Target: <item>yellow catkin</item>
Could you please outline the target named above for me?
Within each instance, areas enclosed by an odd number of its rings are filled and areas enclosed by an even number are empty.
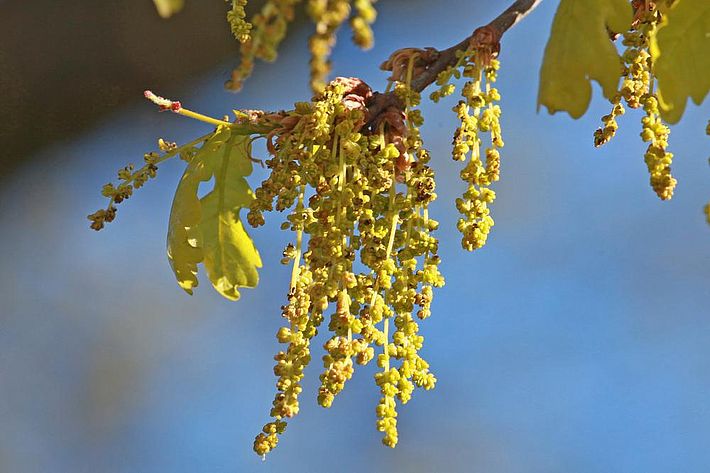
[[[622,57],[624,64],[620,89],[611,101],[612,105],[611,113],[602,117],[603,126],[594,132],[594,145],[598,147],[610,141],[615,135],[618,128],[617,117],[626,113],[622,101],[631,109],[643,108],[645,115],[642,119],[642,131],[640,135],[643,141],[649,143],[643,157],[649,172],[651,186],[660,199],[665,200],[671,199],[677,182],[670,172],[673,155],[667,151],[670,131],[659,116],[658,99],[653,90],[653,62],[649,50],[649,39],[654,33],[661,19],[661,15],[652,2],[635,1],[636,18],[630,30],[624,33],[622,43],[626,47]]]
[[[410,113],[392,110],[379,126],[381,133],[362,134],[366,100],[373,92],[358,79],[337,78],[309,103],[302,103],[281,118],[282,125],[268,143],[272,158],[265,162],[271,175],[256,189],[246,220],[255,227],[264,223],[263,214],[272,210],[289,211],[282,228],[298,232],[297,245],[289,245],[284,252],[284,262],[302,257],[281,315],[290,322],[277,333],[278,341],[288,346],[276,355],[277,389],[269,421],[255,438],[254,451],[261,456],[272,450],[286,427],[286,421],[299,413],[300,384],[305,366],[311,360],[311,339],[322,326],[326,315],[330,315],[318,397],[321,407],[330,407],[353,374],[356,366],[375,360],[375,348],[383,349],[376,362],[383,370],[374,377],[382,395],[376,409],[378,429],[383,432],[383,442],[392,447],[397,443],[396,404],[408,402],[415,388],[431,389],[437,381],[419,352],[424,340],[415,321],[429,317],[434,288],[445,283],[439,271],[438,242],[432,234],[438,226],[436,221],[423,217],[429,204],[436,198],[433,173],[418,130],[422,116],[410,108],[418,105],[419,95],[400,82],[395,87]]]
[[[500,99],[500,93],[492,85],[495,81],[499,62],[493,59],[488,66],[481,66],[473,62],[464,68],[464,76],[469,79],[462,88],[462,98],[454,109],[461,124],[454,133],[453,146],[453,159],[467,163],[460,173],[461,178],[467,185],[467,189],[462,196],[456,200],[456,206],[461,216],[456,226],[462,235],[462,247],[470,252],[484,246],[494,222],[490,214],[489,206],[495,199],[495,193],[489,186],[500,178],[500,155],[499,150],[503,145],[500,123],[501,108],[496,104]],[[490,134],[490,144],[482,154],[483,138],[484,134]]]

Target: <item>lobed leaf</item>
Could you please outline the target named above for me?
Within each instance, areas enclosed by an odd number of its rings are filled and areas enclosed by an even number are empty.
[[[225,297],[236,301],[239,297],[238,287],[255,287],[258,282],[257,268],[262,264],[258,252],[239,219],[239,211],[251,202],[253,196],[245,177],[251,173],[252,167],[250,156],[250,136],[233,134],[230,128],[221,127],[203,145],[192,158],[178,186],[171,212],[168,233],[168,258],[180,286],[190,294],[197,285],[197,264],[202,262],[215,289]],[[214,178],[214,189],[202,198],[198,198],[199,185]]]
[[[170,265],[181,288],[190,294],[198,284],[197,273],[197,266],[204,258],[202,248],[198,246],[200,242],[190,238],[190,233],[198,227],[201,217],[200,201],[197,195],[200,183],[205,176],[205,162],[196,155],[190,162],[184,172],[176,191],[170,214],[167,239],[167,253]]]
[[[654,61],[654,74],[658,81],[658,95],[661,114],[664,119],[672,124],[678,122],[683,115],[688,98],[700,105],[710,90],[710,2],[706,0],[678,0],[667,12],[655,36],[651,38],[650,51]]]
[[[588,108],[592,93],[591,80],[595,80],[601,85],[604,96],[610,98],[616,93],[622,69],[621,59],[609,35],[609,30],[620,33],[629,29],[632,19],[632,10],[628,0],[562,0],[556,12],[551,31],[546,47],[540,74],[540,81],[538,97],[538,110],[543,104],[551,114],[561,111],[566,111],[574,118],[580,118]]]
[[[252,163],[250,159],[250,136],[233,135],[214,152],[218,155],[210,162],[214,179],[214,189],[201,199],[202,213],[200,224],[201,235],[203,239],[204,263],[208,275],[215,289],[228,299],[236,300],[240,297],[238,287],[255,287],[258,283],[258,269],[262,263],[258,252],[240,220],[239,211],[251,202],[253,195],[245,178],[252,170]]]

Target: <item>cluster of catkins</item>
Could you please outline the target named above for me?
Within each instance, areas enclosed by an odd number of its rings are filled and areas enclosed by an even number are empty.
[[[418,103],[418,94],[399,82],[395,91],[408,106],[404,112],[394,106],[378,116],[377,120],[363,127],[367,119],[366,105],[373,92],[359,79],[338,78],[310,103],[297,103],[295,109],[280,117],[280,124],[268,137],[270,175],[257,189],[246,220],[254,227],[264,224],[264,212],[275,210],[288,213],[282,228],[294,232],[294,242],[285,249],[283,263],[293,265],[287,303],[281,308],[285,324],[277,333],[277,340],[285,346],[275,357],[274,373],[278,378],[270,421],[255,438],[254,451],[263,456],[275,447],[288,419],[298,414],[304,368],[311,360],[311,341],[325,321],[331,336],[324,344],[318,403],[328,408],[353,374],[355,364],[366,365],[374,359],[381,370],[374,376],[382,396],[376,409],[378,430],[383,431],[383,443],[393,448],[397,442],[397,403],[408,403],[415,388],[433,389],[436,379],[419,353],[423,343],[417,323],[430,315],[433,288],[445,284],[439,270],[438,241],[432,234],[439,224],[428,216],[428,205],[436,198],[433,170],[428,166],[429,156],[417,131],[423,120],[417,110],[410,109]]]
[[[471,252],[484,246],[493,223],[488,206],[495,200],[496,194],[490,187],[492,183],[498,181],[500,176],[500,154],[498,149],[503,146],[500,123],[501,108],[495,103],[501,99],[498,90],[490,85],[496,81],[496,74],[499,64],[497,60],[493,60],[485,67],[475,62],[465,67],[463,75],[469,79],[462,89],[463,99],[453,108],[462,124],[454,132],[453,147],[453,160],[467,163],[460,173],[462,180],[467,183],[467,189],[462,196],[456,200],[456,208],[462,216],[456,225],[462,236],[462,247]],[[490,133],[490,143],[485,149],[485,153],[481,153],[482,133]],[[485,76],[485,87],[481,84]]]
[[[650,176],[650,184],[660,199],[667,200],[671,198],[677,182],[670,172],[673,154],[667,151],[670,131],[660,117],[657,97],[653,90],[653,61],[649,49],[649,39],[657,27],[661,19],[661,14],[656,8],[653,2],[634,1],[635,18],[630,30],[624,33],[622,43],[625,48],[622,58],[624,63],[621,88],[611,101],[613,107],[611,113],[602,117],[603,126],[594,132],[594,143],[597,147],[603,145],[613,138],[618,128],[617,117],[626,113],[622,101],[631,109],[643,108],[645,115],[642,119],[642,131],[640,135],[643,141],[649,143],[644,157]]]
[[[455,86],[450,83],[452,77],[459,79],[461,75],[467,79],[462,89],[462,98],[453,109],[461,124],[454,132],[452,156],[454,160],[467,163],[460,173],[461,178],[468,187],[461,197],[456,199],[456,207],[461,216],[457,223],[457,227],[462,236],[461,244],[466,251],[473,251],[484,246],[494,222],[490,214],[489,205],[495,200],[496,194],[489,186],[500,179],[500,148],[504,146],[500,124],[501,108],[497,103],[501,98],[498,90],[494,87],[500,62],[479,49],[471,49],[458,53],[459,58],[457,64],[441,72],[437,78],[438,89],[431,94],[431,100],[438,101],[455,92]],[[483,134],[489,134],[489,140],[482,153]]]
[[[100,209],[87,216],[91,222],[90,227],[97,231],[103,229],[106,223],[110,223],[115,219],[117,210],[116,206],[132,196],[135,189],[141,188],[148,180],[156,177],[159,163],[171,157],[180,151],[176,144],[159,139],[159,148],[165,153],[162,157],[158,153],[152,152],[144,154],[144,165],[136,170],[133,164],[128,165],[118,171],[119,185],[108,183],[103,186],[101,192],[103,196],[109,199],[109,203],[106,208]],[[194,145],[191,142],[188,146]]]
[[[317,402],[328,408],[354,373],[355,365],[365,365],[375,360],[379,369],[374,378],[381,395],[376,411],[377,429],[383,433],[382,443],[393,448],[398,443],[397,406],[409,402],[415,388],[432,389],[437,380],[420,354],[423,344],[418,322],[430,317],[434,288],[445,284],[439,269],[438,240],[433,235],[439,224],[429,216],[429,205],[436,199],[435,182],[428,151],[424,150],[419,128],[424,122],[419,110],[420,94],[411,88],[412,76],[421,74],[439,55],[435,50],[408,48],[396,52],[381,68],[391,71],[388,101],[374,113],[369,108],[384,96],[375,96],[368,85],[356,78],[336,78],[309,102],[300,102],[289,112],[235,111],[238,119],[232,125],[182,109],[179,103],[155,96],[151,99],[164,109],[237,128],[246,135],[263,136],[267,141],[269,175],[254,192],[246,219],[253,228],[265,224],[264,214],[275,210],[287,214],[281,228],[294,233],[293,241],[284,249],[282,263],[292,265],[290,286],[282,312],[285,323],[277,332],[277,341],[285,346],[275,357],[276,392],[270,414],[272,418],[256,437],[253,450],[261,456],[273,450],[291,418],[298,413],[304,370],[311,360],[311,343],[325,321],[330,336],[325,340]],[[470,51],[460,54],[458,63],[440,75],[441,97],[454,91],[449,79],[467,77],[462,100],[455,108],[462,123],[454,137],[454,158],[469,161],[461,174],[469,189],[455,204],[463,216],[458,225],[465,248],[471,250],[482,247],[492,224],[487,206],[496,196],[488,186],[499,178],[499,156],[497,148],[501,147],[499,93],[492,87],[499,64],[493,59],[481,60]],[[96,230],[115,218],[116,206],[156,174],[158,164],[176,155],[190,162],[198,151],[197,147],[214,134],[208,134],[182,146],[159,140],[162,153],[146,153],[144,166],[136,170],[131,166],[119,171],[119,185],[106,184],[102,192],[109,200],[108,207],[88,216]],[[236,36],[250,27],[243,20],[243,1],[233,2]],[[481,154],[481,133],[490,133],[484,164]],[[363,9],[371,2],[355,2]]]
[[[353,42],[363,49],[370,49],[373,44],[373,33],[371,27],[377,16],[373,3],[377,0],[305,0],[306,12],[316,27],[309,41],[311,78],[311,87],[316,92],[323,91],[331,66],[329,58],[336,41],[337,31],[344,22],[349,20],[353,35]],[[228,17],[234,35],[241,43],[241,64],[233,71],[232,78],[226,84],[227,89],[240,90],[244,80],[252,73],[255,59],[274,61],[277,56],[278,48],[295,16],[295,7],[303,0],[267,0],[249,23],[245,22],[244,6],[247,0],[233,0]]]

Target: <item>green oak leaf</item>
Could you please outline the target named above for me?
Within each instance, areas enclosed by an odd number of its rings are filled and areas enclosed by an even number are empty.
[[[209,278],[216,290],[226,298],[236,301],[239,297],[238,287],[255,287],[258,283],[258,269],[262,264],[258,252],[239,218],[239,211],[251,202],[253,196],[245,177],[253,171],[250,156],[250,136],[233,134],[229,128],[220,127],[202,146],[192,158],[178,186],[172,208],[168,233],[168,256],[179,285],[190,294],[197,283],[197,263],[203,263]],[[200,200],[197,195],[200,183],[213,179],[214,188]]]
[[[262,264],[259,254],[241,221],[239,214],[241,209],[249,205],[254,197],[245,178],[252,170],[252,163],[250,157],[250,136],[233,135],[215,152],[217,159],[211,160],[212,173],[214,177],[214,189],[201,199],[202,215],[199,227],[202,237],[205,269],[215,289],[228,299],[236,300],[240,297],[238,287],[255,287],[258,283],[258,269]]]
[[[658,93],[661,116],[670,123],[677,123],[683,115],[688,98],[690,98],[699,106],[710,91],[710,0],[679,0],[664,14],[664,20],[651,40],[650,52],[654,61],[654,74],[658,81]]]
[[[588,108],[592,93],[591,80],[595,80],[601,85],[604,96],[610,98],[616,93],[622,69],[621,59],[609,35],[609,30],[616,32],[627,32],[632,20],[632,10],[628,0],[562,0],[557,10],[547,44],[540,73],[540,81],[538,97],[538,110],[543,104],[551,114],[561,111],[566,111],[574,118],[580,118]]]
[[[206,176],[205,161],[198,159],[199,153],[188,164],[177,188],[170,213],[167,240],[167,255],[172,269],[181,288],[190,294],[198,284],[197,273],[197,264],[203,261],[204,255],[202,249],[191,235],[198,226],[201,219],[201,208],[198,193],[199,186]]]

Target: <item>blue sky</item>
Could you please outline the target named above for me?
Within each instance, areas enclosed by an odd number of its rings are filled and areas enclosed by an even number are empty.
[[[673,170],[679,182],[674,200],[660,203],[648,185],[638,113],[622,117],[617,138],[601,150],[592,146],[592,133],[608,109],[597,89],[589,113],[579,120],[535,111],[539,66],[556,2],[546,2],[505,36],[501,58],[502,127],[506,143],[493,213],[496,223],[486,248],[471,255],[460,250],[453,200],[463,188],[449,150],[455,119],[450,102],[423,105],[426,122],[423,132],[437,172],[439,197],[431,212],[441,223],[440,238],[446,286],[436,292],[432,317],[422,324],[426,354],[439,381],[435,391],[419,392],[400,411],[400,444],[394,451],[381,446],[373,413],[378,397],[371,367],[360,369],[329,411],[315,405],[319,355],[307,371],[301,414],[293,421],[277,450],[264,463],[250,451],[253,437],[266,420],[273,393],[272,355],[279,347],[274,339],[289,272],[277,262],[288,235],[278,230],[279,217],[253,233],[264,260],[260,286],[235,303],[221,299],[204,282],[192,298],[177,288],[165,256],[165,233],[172,194],[181,170],[181,162],[166,164],[153,181],[120,207],[117,221],[98,234],[89,230],[84,216],[103,204],[99,190],[125,162],[138,162],[159,136],[181,142],[206,131],[204,125],[163,113],[139,100],[107,118],[84,135],[46,149],[0,190],[1,263],[0,282],[0,470],[11,472],[263,472],[378,471],[427,472],[704,472],[710,470],[710,233],[700,209],[710,197],[710,141],[704,134],[710,107],[690,105],[682,122],[672,129]],[[380,1],[375,49],[364,54],[349,44],[344,30],[334,54],[336,75],[359,76],[381,90],[385,75],[375,68],[391,51],[406,46],[448,47],[497,14],[500,2],[447,1],[435,6],[402,8],[403,1]],[[307,97],[306,31],[299,31],[276,64],[261,65],[240,95],[228,94],[220,88],[232,65],[226,64],[207,75],[158,94],[181,99],[185,106],[219,117],[234,108],[281,109]],[[253,183],[263,177],[256,168]]]

